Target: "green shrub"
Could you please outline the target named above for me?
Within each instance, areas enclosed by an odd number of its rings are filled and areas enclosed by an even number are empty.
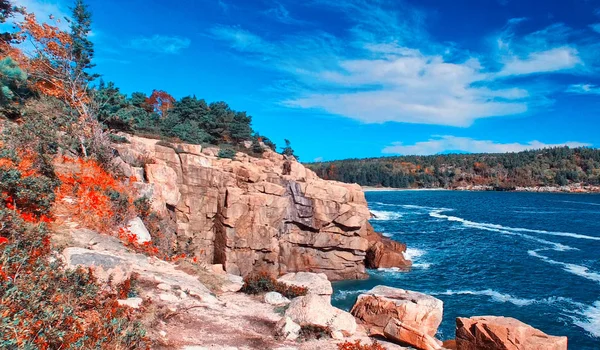
[[[218,157],[221,158],[225,158],[232,159],[234,158],[236,153],[234,150],[227,148],[221,148],[218,153]]]
[[[290,286],[283,283],[279,282],[267,272],[258,272],[250,274],[244,278],[244,284],[241,291],[247,294],[258,294],[270,292],[277,292],[290,299],[305,295],[307,294],[307,288],[298,286]]]
[[[113,134],[109,134],[108,136],[111,142],[116,143],[130,143],[127,138],[122,136]]]

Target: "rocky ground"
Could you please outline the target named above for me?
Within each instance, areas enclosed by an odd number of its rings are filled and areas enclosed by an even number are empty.
[[[78,227],[75,223],[65,222],[55,240],[65,247],[62,257],[69,267],[82,266],[93,267],[97,276],[106,281],[111,275],[114,283],[124,280],[133,273],[138,275],[135,288],[139,296],[123,300],[123,304],[142,309],[150,338],[154,340],[156,349],[304,349],[336,349],[341,340],[330,339],[287,340],[276,337],[276,324],[283,316],[286,307],[267,304],[262,296],[250,296],[237,291],[241,286],[241,277],[228,274],[217,266],[196,267],[193,272],[183,264],[171,263],[131,251],[116,238]],[[364,328],[359,327],[353,335],[344,339],[353,341],[359,339],[366,343],[371,343]],[[382,341],[386,349],[406,349],[394,344]]]

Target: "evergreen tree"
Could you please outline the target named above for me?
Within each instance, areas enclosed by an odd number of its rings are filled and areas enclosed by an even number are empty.
[[[75,5],[72,9],[71,30],[73,60],[75,64],[74,71],[74,76],[79,80],[83,82],[88,83],[96,79],[99,75],[88,72],[95,66],[92,62],[94,55],[93,43],[88,39],[91,31],[91,14],[83,0],[76,0]]]

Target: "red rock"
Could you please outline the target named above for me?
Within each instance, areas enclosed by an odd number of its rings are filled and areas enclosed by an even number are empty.
[[[478,316],[480,317],[462,318],[457,318],[456,338],[457,350],[567,350],[567,337],[550,336],[516,319],[507,317],[487,316]]]
[[[413,327],[394,318],[389,321],[384,330],[385,337],[396,342],[403,344],[407,344],[421,350],[437,350],[441,349],[441,342]]]
[[[415,334],[421,336],[426,335],[433,339],[442,320],[443,312],[443,302],[429,295],[385,286],[377,286],[368,292],[360,295],[351,312],[356,317],[360,320],[372,335],[386,335],[385,328],[392,327],[398,328],[400,326],[388,325],[393,318],[401,323],[405,333]],[[388,328],[388,332],[391,336],[394,332]],[[399,335],[392,339],[402,339]]]

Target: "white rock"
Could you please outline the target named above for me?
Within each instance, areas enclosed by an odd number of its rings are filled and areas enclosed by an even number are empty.
[[[171,290],[171,286],[165,283],[161,283],[157,285],[157,288],[164,291],[168,291]]]
[[[266,292],[264,299],[267,304],[276,305],[285,305],[290,303],[291,301],[287,298],[277,292],[268,292],[267,294]]]
[[[294,286],[304,287],[308,289],[308,294],[313,294],[327,297],[330,301],[330,298],[333,293],[333,289],[331,283],[324,273],[296,272],[298,273],[289,273],[279,278],[278,281],[287,285]]]
[[[276,331],[278,335],[284,339],[289,340],[296,340],[299,336],[300,331],[302,327],[296,323],[289,317],[284,317],[278,321],[276,325]]]
[[[345,336],[352,336],[356,331],[357,325],[353,316],[349,313],[337,308],[333,307],[325,297],[313,294],[310,294],[293,299],[285,313],[285,316],[290,317],[293,321],[301,326],[317,326],[331,329],[331,331],[339,331]]]
[[[138,244],[139,243],[151,242],[151,237],[149,232],[145,226],[142,220],[138,217],[128,222],[127,228],[132,234],[136,236]]]
[[[179,300],[175,295],[166,293],[163,293],[159,295],[160,300],[168,302],[178,302]]]
[[[143,299],[138,297],[132,297],[134,298],[130,298],[118,300],[118,305],[121,306],[126,306],[130,307],[134,309],[138,309],[141,305],[143,303]]]

